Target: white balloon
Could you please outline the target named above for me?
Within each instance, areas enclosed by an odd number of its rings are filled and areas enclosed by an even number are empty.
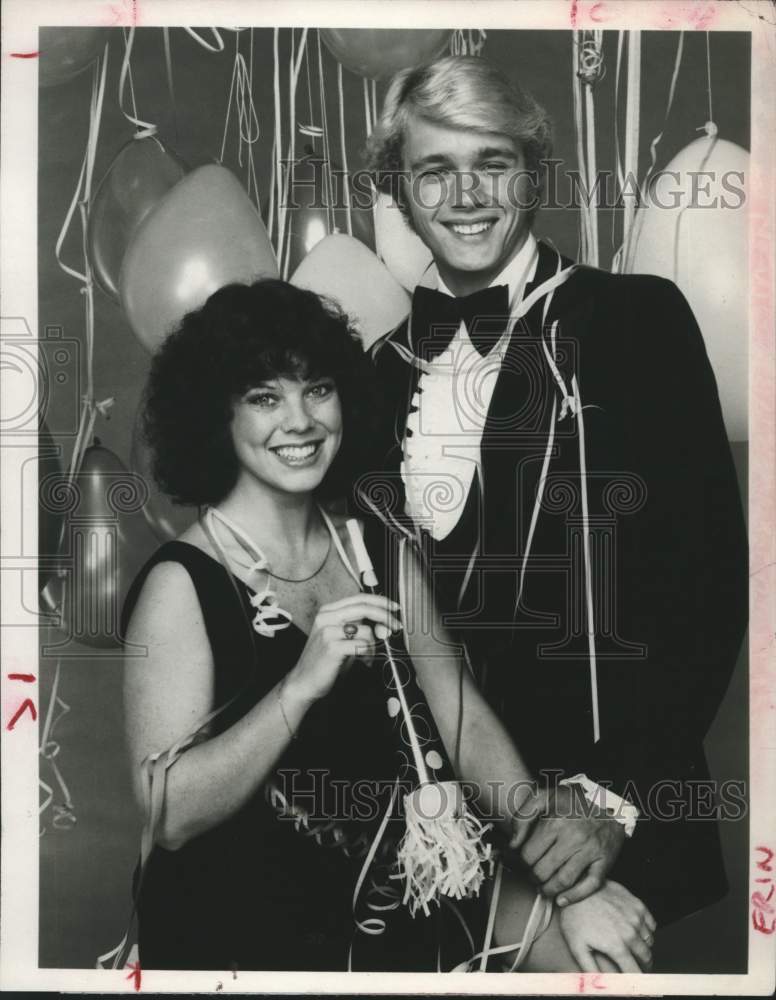
[[[409,314],[410,298],[381,261],[359,240],[344,234],[334,233],[319,241],[301,262],[291,278],[291,283],[332,299],[343,309],[359,332],[365,349],[381,336],[395,328]]]
[[[698,321],[716,378],[729,439],[747,439],[748,381],[748,225],[745,193],[749,167],[749,153],[738,145],[709,134],[689,144],[667,166],[650,186],[650,198],[637,213],[631,250],[626,268],[630,273],[649,273],[672,279],[684,293]]]
[[[375,242],[377,254],[391,273],[404,288],[412,292],[421,280],[432,261],[431,251],[408,226],[396,202],[387,194],[380,192],[377,196],[374,210]]]

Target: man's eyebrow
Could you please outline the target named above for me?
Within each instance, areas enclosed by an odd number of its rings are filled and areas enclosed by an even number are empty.
[[[518,158],[515,150],[507,146],[500,147],[496,146],[482,147],[476,151],[476,158],[480,160],[495,156],[514,160]]]
[[[454,161],[446,154],[440,153],[436,153],[417,159],[411,163],[411,169],[416,169],[433,164],[435,165],[444,164],[450,164]]]

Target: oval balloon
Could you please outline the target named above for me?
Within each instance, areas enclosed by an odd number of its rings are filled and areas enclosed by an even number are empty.
[[[46,584],[55,572],[53,562],[57,557],[63,520],[63,512],[52,496],[60,486],[63,476],[59,458],[59,450],[53,439],[45,422],[39,427],[38,444],[38,515],[39,591],[43,590]]]
[[[308,151],[295,163],[287,216],[289,270],[292,274],[317,242],[333,231],[345,232],[347,225],[347,190],[343,170],[337,162],[332,159],[330,175],[327,166],[327,160],[308,147]],[[372,250],[374,246],[374,227],[371,209],[351,206],[351,224],[354,236]]]
[[[357,239],[343,234],[332,234],[319,241],[292,275],[291,283],[332,299],[343,309],[359,332],[365,349],[381,336],[395,328],[409,313],[410,298],[381,261]]]
[[[100,286],[116,302],[119,298],[119,273],[124,256],[132,236],[142,221],[160,200],[187,173],[183,162],[154,135],[143,138],[130,140],[118,153],[108,168],[92,200],[88,220],[87,246],[93,275]]]
[[[41,87],[50,87],[66,82],[85,70],[100,54],[108,37],[104,28],[86,27],[49,27],[40,29],[39,74],[39,83]]]
[[[142,514],[157,539],[162,542],[176,538],[198,518],[200,508],[174,504],[157,485],[153,477],[150,450],[142,432],[142,411],[138,409],[132,436],[130,459],[130,470],[142,479],[147,492],[147,498],[142,507]]]
[[[342,65],[360,76],[375,79],[387,78],[403,68],[416,66],[440,56],[447,49],[451,33],[449,29],[328,29],[321,29],[321,38],[334,56]]]
[[[60,552],[62,570],[60,575],[49,581],[44,593],[44,605],[58,609],[63,630],[71,641],[102,649],[115,648],[122,642],[119,627],[122,606],[129,587],[145,561],[158,545],[140,512],[145,496],[142,480],[129,472],[113,452],[96,442],[85,451],[80,472],[75,476]]]
[[[717,381],[728,436],[732,440],[747,439],[748,378],[748,234],[745,190],[749,167],[749,153],[738,145],[707,135],[691,143],[672,160],[651,185],[647,203],[637,213],[627,271],[654,274],[672,279],[684,293],[697,319]]]
[[[404,288],[411,291],[417,286],[432,263],[432,255],[430,250],[410,228],[396,203],[389,195],[379,192],[376,200],[374,217],[376,252],[391,273]]]
[[[230,171],[219,165],[206,165],[193,170],[163,197],[135,231],[124,258],[119,281],[122,305],[135,335],[148,350],[154,351],[186,313],[201,306],[214,291],[232,282],[250,282],[262,277],[278,277],[277,262],[262,220],[240,183]]]
[[[348,189],[342,168],[336,160],[329,161],[318,155],[308,146],[304,156],[295,163],[287,218],[288,236],[288,270],[293,273],[317,242],[332,232],[345,232],[347,228],[347,199]],[[371,208],[360,208],[351,202],[350,218],[354,236],[370,249],[374,249],[375,235]],[[331,172],[326,166],[331,161]]]

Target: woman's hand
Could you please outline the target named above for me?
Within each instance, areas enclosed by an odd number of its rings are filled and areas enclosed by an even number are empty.
[[[397,616],[399,605],[383,596],[362,593],[322,606],[317,614],[301,657],[284,682],[284,691],[303,700],[314,701],[326,695],[333,685],[346,661],[351,657],[371,655],[377,641],[400,629],[401,625]],[[344,626],[351,623],[358,628],[353,638],[346,638]]]
[[[619,972],[649,971],[652,960],[651,949],[656,922],[645,905],[619,883],[609,880],[593,895],[560,910],[560,926],[568,947],[583,972],[610,971],[610,965],[596,956],[596,952],[614,964]]]

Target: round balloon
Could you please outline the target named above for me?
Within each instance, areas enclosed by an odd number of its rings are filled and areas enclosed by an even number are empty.
[[[409,227],[398,206],[389,195],[380,192],[377,196],[374,216],[376,253],[391,273],[404,288],[411,291],[417,286],[432,263],[431,251]]]
[[[342,29],[327,28],[321,30],[321,38],[334,56],[342,65],[360,76],[375,79],[384,79],[405,68],[416,66],[440,56],[448,47],[451,31],[446,29]]]
[[[119,273],[125,253],[132,236],[142,221],[160,200],[186,174],[186,168],[176,155],[155,136],[130,140],[118,153],[108,168],[92,200],[89,214],[87,244],[92,272],[98,284],[114,301],[119,299]]]
[[[220,164],[198,167],[187,175],[161,199],[136,230],[124,257],[119,282],[122,305],[135,335],[147,349],[153,351],[186,313],[201,306],[214,291],[232,282],[250,282],[262,277],[278,277],[277,261],[261,218],[236,177]]]
[[[86,69],[100,54],[108,37],[104,28],[86,27],[49,27],[40,29],[39,82],[42,87],[54,86],[68,81]]]
[[[157,544],[140,511],[146,496],[141,478],[131,474],[115,454],[95,441],[85,452],[80,472],[75,477],[66,499],[67,507],[60,555],[62,571],[49,581],[44,591],[44,607],[56,609],[69,640],[104,650],[120,645],[120,614],[129,586]]]
[[[335,160],[331,161],[330,187],[326,159],[317,155],[310,147],[294,167],[290,203],[287,213],[289,268],[291,274],[317,242],[333,231],[345,232],[347,224],[347,192],[342,168]],[[351,223],[354,236],[372,250],[375,236],[371,209],[351,206]]]
[[[747,439],[748,372],[748,233],[745,190],[749,172],[749,154],[740,146],[712,135],[695,140],[680,152],[653,181],[645,204],[637,213],[627,271],[654,274],[672,279],[684,293],[697,319],[716,378],[728,435],[731,440]]]
[[[395,328],[409,313],[410,298],[381,261],[359,241],[345,234],[332,234],[319,241],[304,259],[291,278],[292,284],[312,290],[337,302],[359,331],[365,349],[381,336]]]
[[[138,410],[133,431],[130,458],[130,468],[133,473],[140,477],[144,484],[147,497],[142,507],[142,514],[157,539],[162,542],[176,538],[195,521],[199,513],[199,508],[174,504],[156,484],[152,472],[151,454],[142,432],[142,412]]]

